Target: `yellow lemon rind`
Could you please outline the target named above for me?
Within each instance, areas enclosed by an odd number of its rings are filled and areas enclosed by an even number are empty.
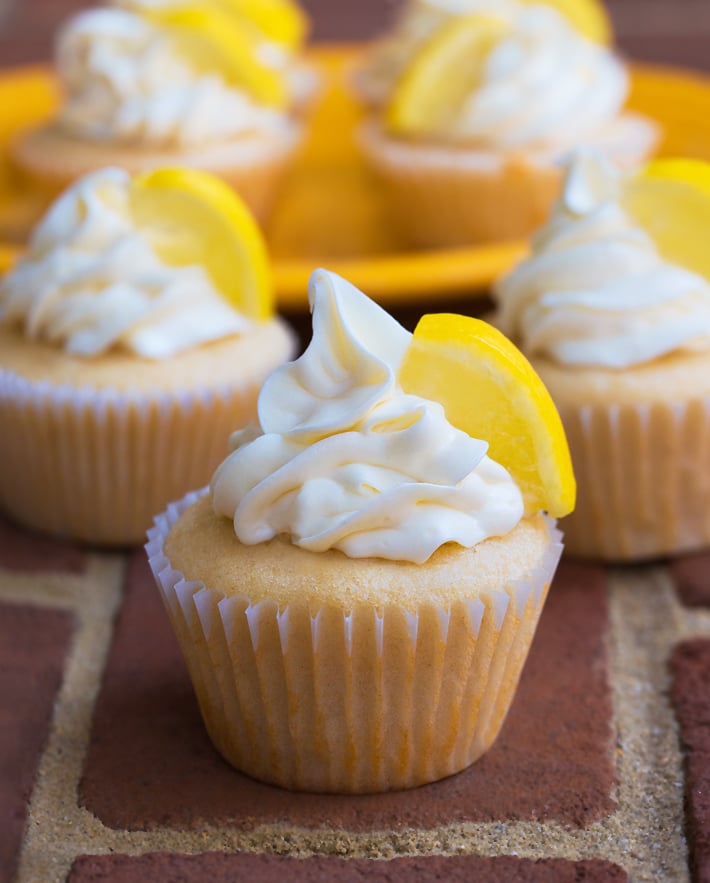
[[[543,509],[553,517],[561,517],[571,512],[575,505],[576,487],[568,445],[558,412],[544,384],[522,353],[499,331],[481,320],[449,314],[432,314],[421,317],[400,370],[400,383],[404,390],[442,403],[451,423],[471,435],[489,442],[489,455],[509,471],[521,490],[528,516]],[[465,391],[465,405],[455,401],[455,390],[459,393],[468,376],[476,385]],[[511,439],[511,425],[516,436]]]
[[[194,169],[168,167],[151,171],[135,177],[131,183],[130,202],[133,215],[138,226],[144,228],[160,256],[171,265],[202,264],[219,292],[245,316],[262,322],[274,315],[274,297],[269,256],[263,235],[256,221],[243,201],[227,184],[209,173]],[[177,221],[180,227],[179,243],[170,248],[171,228]],[[184,228],[189,225],[196,235],[186,237]],[[179,223],[184,216],[186,224]]]

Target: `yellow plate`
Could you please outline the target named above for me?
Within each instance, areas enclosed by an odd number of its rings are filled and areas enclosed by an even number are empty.
[[[322,96],[312,115],[308,141],[287,185],[268,232],[279,304],[283,308],[303,308],[306,303],[306,283],[312,268],[321,265],[342,274],[385,304],[428,299],[437,294],[451,298],[483,294],[492,280],[525,253],[522,243],[505,243],[445,251],[405,251],[387,224],[386,207],[359,157],[353,135],[361,114],[349,93],[348,80],[359,51],[356,46],[317,46],[310,51],[313,61],[322,69],[324,82]],[[629,106],[658,120],[666,132],[660,153],[710,159],[710,76],[672,68],[632,65],[632,90]],[[2,159],[3,146],[22,127],[50,116],[57,101],[56,84],[47,68],[24,68],[0,72],[0,234],[22,224],[31,208],[13,186],[7,165]],[[0,269],[8,264],[16,251],[0,244]]]

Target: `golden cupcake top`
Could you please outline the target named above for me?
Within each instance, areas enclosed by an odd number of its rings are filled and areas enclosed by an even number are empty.
[[[18,328],[29,339],[47,341],[75,356],[92,357],[115,348],[129,351],[143,358],[160,359],[231,335],[248,333],[255,323],[273,316],[273,298],[268,257],[260,229],[239,197],[225,183],[202,171],[172,168],[158,170],[132,178],[120,169],[105,169],[80,179],[56,201],[34,231],[26,253],[0,282],[0,323]]]
[[[525,352],[567,365],[587,365],[619,370],[648,362],[671,353],[710,351],[710,264],[706,236],[710,225],[710,165],[697,160],[658,159],[636,173],[622,174],[593,151],[579,151],[569,163],[563,192],[548,223],[532,239],[532,254],[496,285],[497,325],[520,344]]]
[[[412,336],[374,302],[337,275],[319,269],[312,275],[309,291],[314,329],[312,343],[299,359],[276,370],[265,382],[258,403],[259,425],[233,434],[230,454],[217,470],[210,485],[215,513],[232,519],[239,541],[250,546],[284,534],[300,548],[316,552],[338,549],[355,558],[367,557],[424,562],[441,546],[451,542],[468,548],[490,537],[508,534],[524,515],[544,509],[554,516],[568,513],[574,504],[574,482],[564,435],[555,407],[525,358],[498,332],[481,321],[453,316],[426,316]]]
[[[57,122],[68,132],[83,139],[143,145],[175,145],[183,147],[221,141],[253,131],[278,134],[286,124],[286,112],[313,89],[313,73],[297,63],[297,53],[306,25],[296,7],[286,0],[268,0],[269,13],[259,4],[245,0],[209,0],[205,3],[186,0],[125,0],[110,6],[84,11],[70,19],[58,33],[56,51],[57,70],[65,95]]]

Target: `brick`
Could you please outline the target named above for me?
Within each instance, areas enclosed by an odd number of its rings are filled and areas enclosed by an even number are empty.
[[[681,742],[685,757],[686,787],[686,833],[688,838],[692,876],[696,883],[710,881],[710,639],[693,639],[676,646],[670,660],[670,668],[672,676],[671,699],[679,722]]]
[[[85,569],[86,555],[79,547],[33,533],[12,523],[0,515],[0,568],[20,572],[43,572],[80,573]]]
[[[306,827],[326,826],[356,831],[426,827],[456,822],[516,819],[554,819],[570,826],[582,827],[612,811],[615,776],[612,755],[611,705],[607,680],[607,614],[604,570],[565,562],[553,585],[512,711],[495,746],[482,760],[461,774],[414,791],[353,797],[298,794],[257,783],[226,765],[211,746],[202,725],[178,646],[143,558],[136,553],[130,563],[124,604],[118,619],[102,690],[98,699],[81,792],[82,803],[109,827],[135,829],[159,827],[198,828],[204,822],[250,829],[257,825],[280,822]]]
[[[710,552],[699,552],[671,561],[669,565],[671,575],[675,583],[677,595],[683,604],[688,607],[710,607]]]
[[[1,604],[0,609],[0,814],[2,829],[0,840],[0,880],[9,880],[13,877],[24,829],[27,805],[34,785],[37,767],[48,733],[55,698],[62,681],[63,664],[70,646],[74,619],[67,613],[21,605]]]
[[[302,859],[268,855],[210,853],[194,856],[155,853],[138,857],[124,856],[81,856],[75,861],[67,883],[98,883],[109,879],[113,883],[133,883],[137,880],[147,883],[202,883],[206,880],[216,883],[238,883],[243,880],[258,883],[278,883],[291,878],[302,883],[338,883],[342,881],[368,880],[392,883],[414,881],[428,883],[445,880],[449,883],[557,883],[622,883],[629,878],[621,867],[608,862],[595,860],[576,862],[550,859],[537,861],[510,857],[450,857],[400,858],[384,861],[361,859],[344,859],[318,856]]]

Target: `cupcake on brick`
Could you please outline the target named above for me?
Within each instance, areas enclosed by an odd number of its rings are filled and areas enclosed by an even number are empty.
[[[129,544],[142,539],[154,513],[171,499],[204,482],[224,455],[227,432],[254,419],[258,391],[265,377],[294,352],[292,334],[275,315],[266,249],[255,221],[233,191],[216,178],[195,170],[165,169],[132,179],[123,170],[107,169],[81,179],[56,202],[34,232],[25,255],[0,283],[0,505],[16,521],[45,532],[102,544]]]
[[[628,71],[611,49],[581,32],[569,18],[550,5],[512,2],[498,8],[445,18],[407,58],[395,79],[382,112],[373,116],[360,133],[364,152],[383,185],[402,233],[413,245],[443,247],[527,236],[545,218],[562,184],[561,160],[578,144],[592,144],[617,164],[633,166],[648,157],[659,140],[656,123],[624,109],[629,87]]]
[[[516,341],[531,360],[555,400],[567,432],[579,486],[577,510],[565,522],[566,547],[574,554],[620,561],[649,558],[703,547],[710,543],[710,275],[706,232],[710,227],[710,166],[695,160],[656,160],[639,174],[622,176],[595,153],[581,152],[570,164],[562,196],[548,224],[534,237],[531,256],[497,284],[495,323]]]
[[[302,357],[270,375],[259,397],[259,424],[231,436],[232,452],[213,474],[210,490],[189,495],[157,518],[147,548],[152,568],[186,659],[208,732],[225,759],[249,775],[287,788],[329,792],[371,792],[413,787],[455,773],[476,760],[494,741],[511,703],[561,549],[560,535],[542,509],[561,516],[573,507],[574,482],[561,423],[541,383],[519,352],[495,329],[478,320],[454,316],[425,316],[412,336],[358,290],[336,275],[320,270],[311,277],[314,338]]]
[[[135,2],[80,12],[59,31],[56,46],[56,69],[63,95],[56,117],[41,127],[21,134],[11,147],[11,158],[20,176],[50,200],[79,176],[100,168],[116,165],[134,174],[169,165],[196,167],[217,175],[235,188],[260,220],[266,217],[301,138],[302,127],[294,110],[313,88],[312,73],[294,62],[293,55],[246,20],[231,13],[226,3]]]

